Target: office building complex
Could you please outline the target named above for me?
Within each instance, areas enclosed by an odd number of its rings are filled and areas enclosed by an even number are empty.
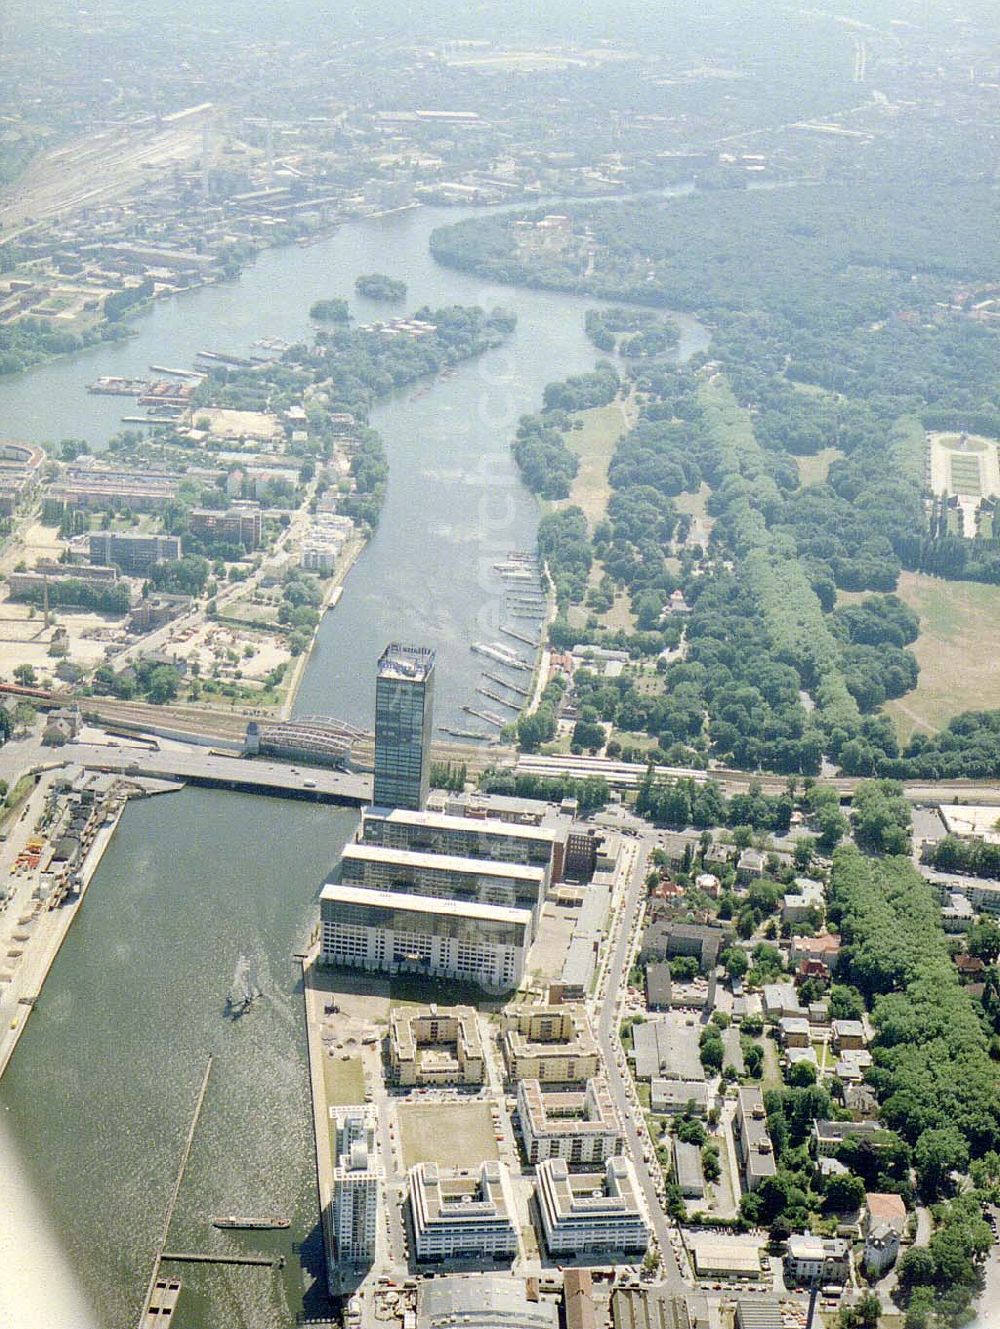
[[[325,962],[393,973],[409,973],[476,982],[488,990],[498,992],[515,987],[520,980],[532,932],[533,915],[527,910],[470,902],[432,898],[341,883],[328,883],[321,892],[322,956]]]
[[[437,854],[427,854],[369,844],[349,844],[343,851],[341,862],[342,881],[375,889],[453,900],[475,901],[528,910],[538,917],[545,890],[545,873],[543,868]]]
[[[518,1250],[515,1203],[506,1169],[498,1160],[482,1163],[477,1173],[444,1169],[432,1161],[419,1164],[409,1170],[409,1194],[417,1260],[436,1261],[459,1257],[514,1257]]]
[[[485,1064],[476,1011],[472,1007],[460,1006],[440,1011],[435,1004],[425,1008],[400,1007],[391,1011],[389,1025],[389,1058],[391,1079],[400,1086],[452,1084],[479,1085],[485,1081]]]
[[[89,560],[91,564],[106,565],[115,565],[127,576],[141,576],[146,574],[155,563],[178,561],[182,553],[180,537],[167,535],[149,535],[103,531],[91,533],[89,537]]]
[[[335,1112],[331,1128],[334,1158],[332,1204],[332,1226],[338,1262],[354,1264],[369,1263],[374,1259],[379,1208],[379,1188],[382,1179],[375,1152],[375,1120],[373,1111],[366,1106],[341,1108]]]
[[[374,806],[365,810],[358,837],[359,842],[420,853],[437,854],[534,866],[550,872],[557,832],[554,827],[521,825],[490,817],[477,818],[427,811],[414,811],[399,808],[385,809]]]
[[[631,1161],[622,1156],[609,1158],[603,1173],[571,1173],[564,1159],[551,1159],[541,1163],[536,1170],[536,1197],[546,1247],[552,1256],[637,1251],[646,1251],[651,1231],[641,1206],[638,1181]]]
[[[508,1075],[513,1081],[536,1080],[543,1084],[580,1084],[596,1076],[601,1068],[599,1051],[583,1005],[567,1004],[556,1006],[518,1006],[504,1011],[502,1045]]]
[[[624,1150],[622,1132],[606,1081],[599,1076],[588,1081],[583,1091],[544,1092],[540,1081],[533,1079],[520,1081],[517,1086],[518,1122],[528,1161],[535,1165],[550,1158],[561,1158],[571,1165],[601,1165]]]
[[[428,648],[410,647],[394,643],[388,646],[378,661],[376,682],[374,803],[376,807],[422,809],[426,802],[429,786],[435,653]]]

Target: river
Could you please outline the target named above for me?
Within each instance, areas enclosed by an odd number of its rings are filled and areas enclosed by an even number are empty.
[[[353,813],[222,793],[186,791],[129,806],[0,1087],[0,1173],[34,1201],[13,1223],[0,1217],[0,1329],[6,1329],[4,1295],[18,1263],[48,1271],[35,1308],[23,1306],[11,1329],[129,1329],[135,1322],[206,1054],[217,1058],[171,1235],[171,1245],[198,1250],[246,1246],[286,1254],[285,1272],[188,1270],[176,1329],[286,1329],[299,1311],[323,1309],[313,1283],[320,1266],[302,1015],[293,954],[309,937],[320,883],[354,827]],[[298,698],[297,713],[323,712],[369,726],[373,715],[373,664],[388,639],[415,640],[438,648],[437,721],[460,723],[481,669],[468,644],[496,634],[501,598],[489,566],[509,550],[533,545],[538,506],[517,479],[508,446],[520,414],[537,409],[545,383],[592,367],[597,356],[582,329],[586,298],[490,285],[434,264],[426,247],[430,229],[463,213],[423,209],[348,225],[316,245],[264,251],[238,281],[157,303],[137,321],[134,339],[100,346],[0,383],[0,433],[27,439],[82,437],[98,447],[118,428],[123,400],[86,395],[85,384],[102,374],[143,374],[154,363],[187,368],[200,348],[245,352],[257,337],[304,338],[309,304],[324,296],[348,296],[361,322],[384,315],[384,308],[353,295],[356,275],[379,270],[408,281],[407,308],[453,303],[509,306],[518,314],[518,329],[504,345],[431,385],[398,393],[375,408],[372,421],[386,440],[391,476],[379,530],[352,571],[337,609],[325,617]],[[259,961],[268,998],[236,1027],[221,1018],[224,995],[241,950]],[[212,1214],[246,1209],[292,1215],[291,1231],[243,1238],[218,1233],[207,1223]],[[680,316],[683,358],[707,345],[707,334],[695,320]]]

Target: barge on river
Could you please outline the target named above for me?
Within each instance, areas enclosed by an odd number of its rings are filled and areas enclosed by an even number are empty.
[[[243,1217],[230,1215],[214,1217],[212,1221],[213,1226],[220,1229],[258,1230],[287,1229],[290,1225],[290,1220],[282,1217],[258,1218]]]

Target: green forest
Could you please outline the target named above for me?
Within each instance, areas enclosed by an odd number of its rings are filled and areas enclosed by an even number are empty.
[[[495,279],[583,291],[617,302],[587,315],[587,333],[602,350],[616,350],[669,308],[692,311],[711,325],[709,351],[680,366],[670,348],[621,360],[640,416],[613,453],[607,514],[591,531],[579,509],[544,516],[538,541],[554,578],[561,612],[550,632],[556,647],[591,640],[626,647],[637,661],[657,661],[664,686],[640,692],[629,672],[613,682],[578,679],[589,716],[657,739],[653,757],[814,775],[827,755],[847,774],[931,778],[990,775],[1000,771],[1000,715],[981,711],[955,717],[939,734],[916,733],[903,748],[882,707],[914,690],[920,673],[912,649],[920,622],[895,594],[901,570],[1000,584],[1000,539],[956,537],[925,501],[925,428],[967,429],[1000,436],[1000,330],[969,317],[970,292],[1000,266],[996,193],[977,186],[912,188],[898,182],[843,191],[820,185],[759,192],[569,206],[566,210],[588,241],[539,252],[509,216],[471,219],[433,232],[432,248],[438,260]],[[529,486],[545,498],[566,497],[578,463],[565,441],[566,420],[549,412],[584,409],[573,380],[546,388],[543,414],[522,420],[513,451]],[[570,607],[603,608],[616,587],[628,591],[635,631],[571,626]],[[707,550],[690,541],[691,521],[675,501],[707,486],[711,537]],[[829,457],[819,479],[803,484],[799,458]],[[683,625],[669,617],[669,597],[680,589],[690,612]],[[859,604],[842,605],[842,592],[865,595]],[[660,658],[684,639],[683,657]]]

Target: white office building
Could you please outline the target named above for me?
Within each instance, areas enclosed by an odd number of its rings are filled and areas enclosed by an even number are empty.
[[[583,1090],[545,1092],[537,1079],[520,1080],[517,1086],[517,1110],[519,1126],[528,1161],[534,1165],[550,1158],[562,1158],[572,1165],[602,1166],[608,1158],[621,1153],[623,1149],[623,1135],[607,1083],[601,1076],[587,1081]]]
[[[376,1157],[374,1112],[368,1106],[357,1106],[332,1110],[334,1160],[332,1202],[332,1225],[338,1262],[345,1264],[371,1263],[375,1254],[381,1173]]]
[[[515,1257],[518,1252],[515,1204],[507,1171],[499,1161],[487,1161],[475,1172],[444,1169],[432,1161],[418,1164],[409,1170],[409,1194],[414,1235],[416,1258],[424,1262],[465,1257]]]
[[[546,889],[547,875],[543,867],[431,852],[420,852],[370,843],[354,843],[346,846],[341,857],[341,880],[346,883],[416,895],[476,902],[530,910],[537,920]]]
[[[644,1252],[648,1246],[650,1230],[640,1199],[639,1186],[632,1162],[625,1155],[609,1158],[603,1173],[571,1173],[565,1159],[550,1159],[539,1164],[536,1170],[536,1195],[546,1247],[552,1256],[595,1253]]]
[[[321,951],[323,962],[392,973],[407,973],[475,982],[489,991],[502,992],[518,986],[532,934],[533,914],[528,910],[474,902],[429,897],[342,883],[325,884],[321,893]]]

